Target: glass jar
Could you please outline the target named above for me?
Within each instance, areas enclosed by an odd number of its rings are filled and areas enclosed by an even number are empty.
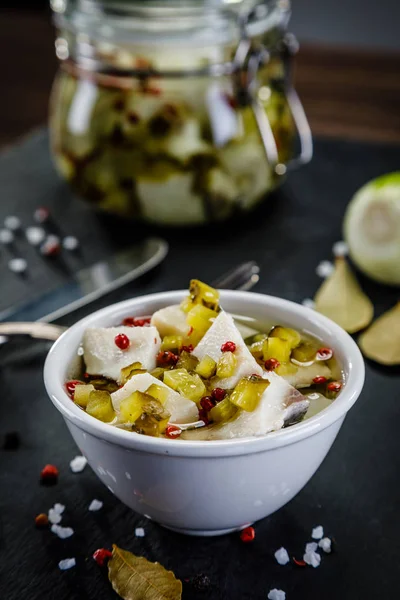
[[[295,45],[293,38],[285,32],[291,9],[288,0],[51,0],[57,28],[56,51],[61,66],[51,96],[50,123],[52,151],[57,169],[78,194],[97,208],[127,217],[168,225],[192,225],[221,220],[252,208],[279,184],[289,167],[310,160],[312,152],[311,136],[305,115],[291,84],[290,64]],[[300,141],[300,153],[295,159],[295,145]]]

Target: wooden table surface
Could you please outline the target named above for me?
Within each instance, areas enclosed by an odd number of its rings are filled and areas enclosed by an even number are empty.
[[[400,142],[400,54],[392,54],[303,44],[297,58],[296,85],[315,135],[374,141]],[[46,121],[50,88],[57,66],[54,50],[54,33],[48,13],[34,13],[27,10],[0,11],[0,71],[4,77],[0,97],[0,147],[4,147]]]

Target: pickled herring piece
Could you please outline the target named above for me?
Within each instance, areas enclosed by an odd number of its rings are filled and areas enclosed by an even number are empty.
[[[209,329],[192,353],[200,360],[207,355],[211,357],[214,361],[218,362],[222,355],[221,346],[228,341],[232,341],[236,346],[235,355],[237,362],[234,374],[229,377],[221,379],[216,379],[214,387],[220,387],[224,389],[230,389],[234,388],[241,378],[253,374],[262,375],[262,369],[251,354],[234,322],[232,316],[222,310],[218,315]]]
[[[230,397],[230,402],[239,408],[249,412],[253,411],[257,408],[258,404],[266,389],[270,384],[269,380],[254,376],[241,379],[233,391]]]
[[[315,310],[328,317],[334,321],[349,333],[354,333],[369,325],[372,320],[374,311],[372,303],[362,290],[349,265],[344,257],[337,257],[335,263],[335,269],[331,276],[325,280],[315,296]]]
[[[161,343],[159,333],[155,327],[131,327],[121,326],[106,328],[89,328],[85,330],[82,344],[84,352],[84,358],[87,373],[95,375],[102,375],[122,384],[124,378],[121,373],[121,369],[139,361],[144,369],[151,370],[156,367],[156,356],[159,351]],[[115,345],[115,337],[120,334],[125,334],[131,343],[127,349],[121,350]]]
[[[167,394],[164,406],[165,410],[171,415],[170,420],[177,423],[184,423],[193,422],[198,420],[198,410],[195,403],[169,387],[161,381],[153,376],[149,373],[134,375],[123,387],[112,394],[111,396],[114,408],[118,414],[120,410],[120,405],[123,400],[135,391],[148,392],[151,385],[155,385],[165,389]]]
[[[226,422],[234,416],[238,410],[236,406],[230,402],[229,398],[226,398],[220,402],[213,407],[209,413],[210,420],[216,423]]]
[[[233,376],[235,372],[237,364],[237,359],[234,353],[230,352],[224,352],[219,359],[217,365],[217,369],[216,373],[217,377],[222,379],[225,378],[229,378]]]
[[[86,412],[90,415],[104,422],[110,422],[115,418],[115,413],[112,402],[110,393],[105,391],[95,390],[90,393],[88,402],[86,408]]]
[[[271,358],[275,359],[282,363],[288,362],[290,358],[291,348],[290,342],[276,337],[268,337],[263,343],[263,358],[265,361]]]
[[[214,375],[217,367],[217,363],[213,359],[206,354],[198,364],[195,369],[197,374],[206,379],[208,379]]]
[[[269,337],[276,337],[282,340],[289,342],[291,350],[295,348],[299,345],[301,341],[301,337],[299,333],[295,330],[287,327],[279,326],[274,326],[269,335]]]
[[[230,439],[264,435],[269,432],[279,430],[300,420],[307,412],[310,402],[297,390],[276,374],[271,372],[264,375],[270,383],[264,392],[255,410],[251,412],[239,409],[234,417],[226,423],[219,423],[197,430],[186,431],[182,433],[182,439],[201,440]]]
[[[83,408],[86,408],[89,400],[90,393],[95,390],[94,386],[90,384],[83,384],[81,385],[76,385],[74,389],[74,402]]]
[[[186,320],[186,313],[181,309],[180,305],[171,305],[156,311],[151,318],[151,325],[156,327],[161,337],[170,336],[181,336],[185,338],[190,330]]]

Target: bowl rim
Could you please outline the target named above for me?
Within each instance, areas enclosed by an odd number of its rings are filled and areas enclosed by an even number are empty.
[[[335,350],[341,353],[344,370],[347,374],[345,384],[340,394],[331,405],[307,420],[283,430],[269,433],[264,436],[207,441],[173,440],[162,438],[156,438],[122,430],[100,421],[89,415],[72,402],[65,389],[63,380],[55,374],[63,370],[72,361],[85,329],[91,326],[100,326],[115,313],[120,318],[132,313],[137,305],[158,302],[165,305],[176,304],[187,294],[187,290],[178,290],[140,296],[113,304],[94,312],[78,321],[60,336],[48,353],[44,367],[44,381],[47,392],[52,402],[66,420],[91,435],[127,449],[154,454],[162,454],[186,457],[214,457],[250,454],[289,445],[316,434],[344,417],[360,395],[365,380],[365,366],[360,350],[352,338],[342,328],[326,317],[309,308],[288,300],[269,295],[245,291],[221,290],[221,299],[242,301],[245,305],[248,300],[252,300],[270,309],[271,313],[278,308],[289,314],[304,317],[304,329],[311,332],[317,328],[328,330],[335,339]]]

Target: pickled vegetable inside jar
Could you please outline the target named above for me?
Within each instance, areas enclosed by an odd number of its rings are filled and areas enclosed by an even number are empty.
[[[293,157],[296,133],[296,112],[290,104],[288,68],[289,48],[283,37],[288,15],[288,4],[276,0],[227,2],[202,0],[170,1],[52,0],[58,34],[55,47],[61,66],[52,93],[50,122],[52,151],[57,169],[77,193],[96,208],[123,216],[166,225],[194,225],[224,219],[255,206],[278,185]],[[244,20],[239,18],[245,7],[247,12]]]

